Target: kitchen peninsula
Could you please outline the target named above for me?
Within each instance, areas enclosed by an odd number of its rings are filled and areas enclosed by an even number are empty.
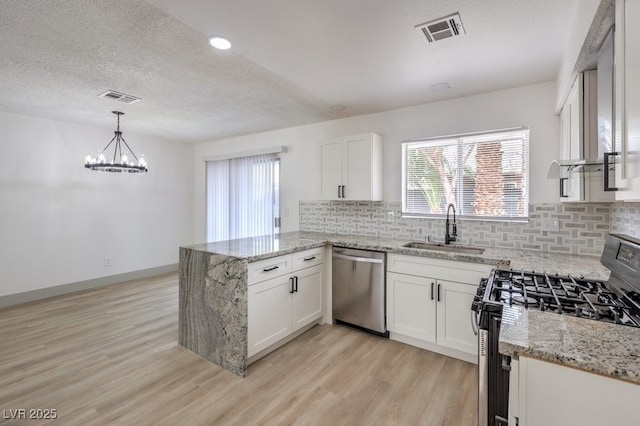
[[[466,262],[490,264],[505,268],[510,264],[514,269],[555,271],[569,265],[595,276],[603,276],[603,270],[595,258],[493,248],[485,248],[484,254],[476,254],[436,251],[403,247],[406,241],[371,237],[310,232],[292,232],[273,237],[257,237],[180,247],[179,308],[179,344],[206,359],[240,376],[245,376],[250,359],[248,352],[248,290],[250,265],[271,258],[334,245],[345,247]]]
[[[180,247],[179,270],[179,344],[206,359],[224,368],[233,373],[244,377],[248,364],[247,346],[248,304],[248,264],[252,262],[326,245],[327,240],[311,234],[291,233],[273,237],[259,237]]]

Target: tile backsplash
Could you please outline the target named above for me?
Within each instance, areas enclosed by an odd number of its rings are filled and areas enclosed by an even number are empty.
[[[458,220],[458,236],[457,243],[484,246],[597,256],[601,254],[607,234],[615,221],[616,227],[631,235],[637,235],[640,228],[640,204],[605,204],[599,203],[577,204],[559,204],[537,204],[529,206],[529,221],[525,223],[469,220]],[[300,201],[300,230],[346,234],[423,241],[429,236],[432,241],[444,241],[445,219],[401,217],[401,202],[331,201]],[[542,219],[548,217],[559,218],[559,231],[542,231]],[[394,216],[391,223],[389,211]]]
[[[640,239],[640,203],[628,203],[618,202],[611,204],[610,223],[610,228],[612,233],[618,233],[630,235]]]

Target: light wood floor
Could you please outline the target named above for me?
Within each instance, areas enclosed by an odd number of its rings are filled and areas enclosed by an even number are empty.
[[[177,276],[173,274],[148,280],[139,280],[0,310],[0,423],[25,425],[31,422],[4,419],[12,409],[57,409],[58,418],[54,423],[68,425],[108,424],[224,425],[229,424],[407,425],[477,425],[477,368],[470,364],[340,326],[317,326],[287,345],[250,366],[247,378],[242,379],[200,358],[177,344]]]

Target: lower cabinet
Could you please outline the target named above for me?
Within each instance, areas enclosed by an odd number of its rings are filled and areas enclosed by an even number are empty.
[[[316,261],[317,265],[292,271],[284,275],[259,282],[249,282],[248,293],[248,341],[247,356],[250,357],[266,349],[304,327],[323,317],[323,276],[324,265]],[[321,260],[321,252],[317,252],[314,260]],[[279,258],[274,258],[275,263]]]
[[[640,400],[640,385],[548,362],[521,356],[517,364],[512,364],[510,385],[509,406],[509,424],[523,426],[572,425],[636,425],[640,416],[640,410],[637,405]]]
[[[291,281],[287,275],[265,281],[248,287],[248,353],[249,357],[286,337],[292,332],[291,315]]]
[[[470,310],[480,279],[487,276],[494,266],[490,265],[390,254],[388,258],[387,289],[387,326],[393,339],[472,362],[477,362],[477,337],[473,332],[470,320]]]
[[[478,350],[478,338],[474,333],[470,321],[470,315],[471,307],[479,282],[473,285],[442,280],[437,280],[439,296],[437,307],[437,344],[446,347],[462,351],[477,356]]]
[[[306,269],[296,272],[295,278],[296,282],[295,291],[290,298],[291,301],[292,333],[307,325],[322,316],[323,278],[323,265],[318,266]]]
[[[436,302],[434,294],[436,280],[417,276],[387,272],[387,327],[389,331],[398,333],[428,342],[436,343]]]

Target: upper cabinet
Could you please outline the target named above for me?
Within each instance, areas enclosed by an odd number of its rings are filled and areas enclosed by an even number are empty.
[[[564,165],[560,178],[560,200],[566,202],[604,202],[613,201],[614,195],[605,189],[601,154],[599,152],[598,93],[598,72],[594,70],[579,73],[573,83],[569,94],[560,114],[561,144],[561,152],[560,163]]]
[[[382,138],[374,133],[366,133],[351,136],[334,138],[320,144],[320,186],[320,198],[326,200],[355,200],[382,201]]]
[[[561,156],[560,160],[564,161],[571,160],[579,160],[584,158],[584,140],[587,135],[585,130],[589,130],[589,123],[591,118],[588,114],[585,116],[584,112],[590,110],[588,107],[584,109],[585,101],[589,100],[590,81],[594,80],[589,73],[579,73],[572,86],[567,99],[561,111],[560,117],[561,139]],[[585,201],[584,178],[583,174],[579,173],[575,173],[567,177],[560,178],[560,197],[561,201]],[[585,88],[585,80],[587,84]]]
[[[640,200],[640,78],[640,27],[637,22],[640,17],[640,1],[617,0],[615,6],[615,141],[615,150],[618,154],[615,158],[615,185],[618,189],[616,196],[616,200]]]

